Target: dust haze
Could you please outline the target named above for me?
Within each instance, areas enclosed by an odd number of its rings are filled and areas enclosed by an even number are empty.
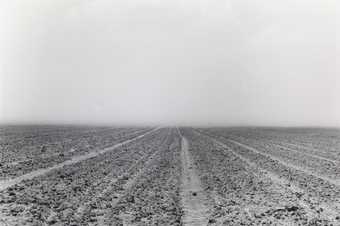
[[[0,123],[89,123],[126,124],[229,125],[315,126],[340,126],[340,79],[337,73],[339,53],[335,1],[313,0],[271,0],[229,0],[224,1],[208,0],[195,1],[191,0],[168,0],[164,1],[150,0],[82,1],[78,0],[36,1],[13,0],[0,2]]]

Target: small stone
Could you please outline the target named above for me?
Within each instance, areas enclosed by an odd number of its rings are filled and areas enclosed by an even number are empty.
[[[47,222],[49,224],[54,224],[58,221],[57,220],[55,215],[52,215],[48,217]]]
[[[47,147],[43,145],[41,149],[42,154],[43,153],[46,152],[47,148]]]
[[[127,198],[127,201],[131,203],[135,203],[135,200],[134,196],[131,196]]]
[[[214,219],[209,219],[208,223],[211,224],[216,223],[216,220]]]
[[[286,210],[289,212],[293,211],[297,211],[298,209],[298,207],[296,206],[292,206],[290,207],[286,207]]]

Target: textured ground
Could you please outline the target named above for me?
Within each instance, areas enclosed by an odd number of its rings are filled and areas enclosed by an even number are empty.
[[[0,128],[0,225],[340,225],[340,130],[335,129],[307,128],[291,129],[269,128],[127,128],[53,126],[9,126]]]

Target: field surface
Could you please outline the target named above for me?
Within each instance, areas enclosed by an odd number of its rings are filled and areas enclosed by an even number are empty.
[[[0,225],[173,225],[340,225],[340,129],[304,128],[150,128],[57,126],[2,126],[0,130]]]

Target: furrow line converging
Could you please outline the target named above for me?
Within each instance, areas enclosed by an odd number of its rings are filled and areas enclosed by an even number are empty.
[[[59,169],[65,166],[75,164],[82,161],[92,158],[110,151],[112,151],[126,144],[133,142],[146,136],[160,129],[161,128],[157,128],[152,130],[133,138],[103,149],[98,151],[94,151],[84,155],[78,156],[76,156],[71,159],[48,168],[40,169],[34,171],[15,178],[2,181],[0,181],[0,191],[2,191],[23,181],[23,180],[27,180],[32,179],[36,177],[44,175],[54,170]]]

